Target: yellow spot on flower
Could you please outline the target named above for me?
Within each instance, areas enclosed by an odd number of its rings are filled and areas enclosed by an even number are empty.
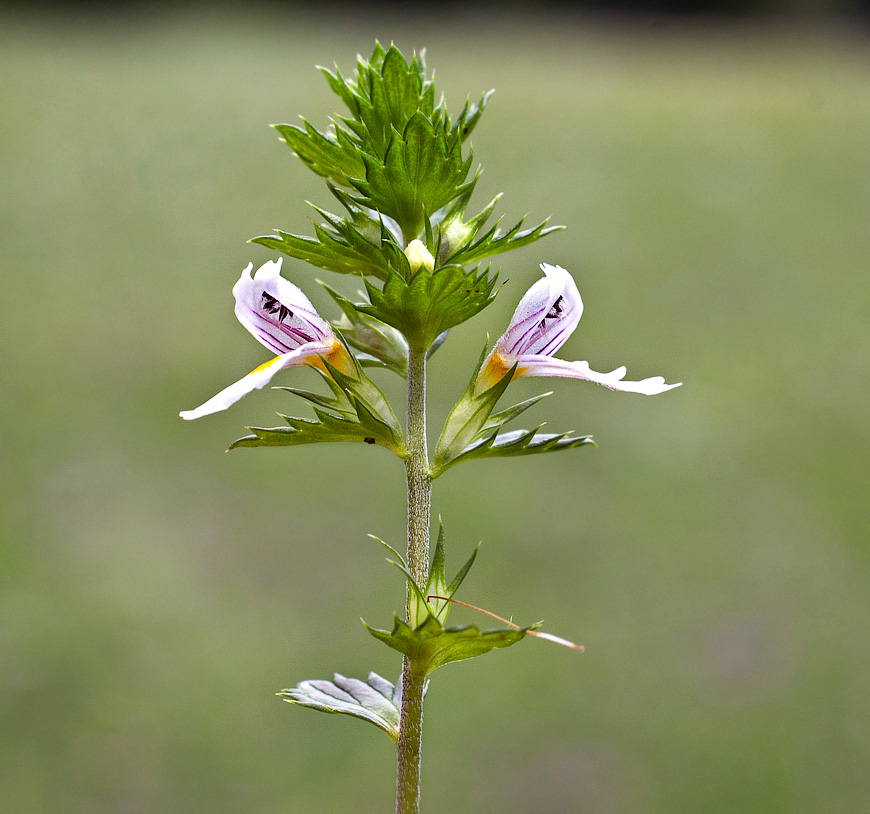
[[[315,367],[324,373],[329,373],[323,360],[325,359],[335,368],[346,375],[355,376],[355,368],[352,360],[348,352],[341,343],[337,339],[333,339],[333,343],[330,349],[321,354],[312,355],[305,358],[301,363]]]
[[[475,392],[478,394],[487,390],[498,382],[502,380],[506,374],[513,366],[513,362],[509,362],[503,357],[495,351],[485,363],[478,376]],[[513,377],[521,376],[528,368],[518,368]]]
[[[275,363],[280,360],[280,356],[277,356],[272,359],[260,365],[247,375],[252,375],[262,371],[268,368]]]

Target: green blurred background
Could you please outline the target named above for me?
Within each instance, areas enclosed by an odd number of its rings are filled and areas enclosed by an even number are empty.
[[[434,509],[444,517],[454,567],[483,538],[481,554],[460,598],[585,643],[584,655],[535,641],[436,673],[427,703],[423,811],[498,814],[764,812],[855,814],[870,800],[870,571],[867,516],[870,370],[870,54],[865,40],[825,27],[624,26],[549,18],[359,18],[200,10],[99,20],[54,16],[0,18],[0,235],[3,267],[0,468],[0,810],[27,814],[127,812],[385,812],[393,806],[392,746],[375,728],[286,706],[273,693],[304,678],[399,672],[398,657],[366,635],[357,617],[385,627],[401,601],[401,582],[366,532],[400,544],[403,532],[403,471],[383,450],[346,446],[223,453],[245,424],[272,424],[274,410],[307,411],[286,394],[262,392],[224,413],[189,424],[176,417],[267,358],[233,317],[230,289],[244,265],[274,256],[244,241],[275,227],[309,232],[307,199],[328,207],[332,198],[266,125],[304,114],[321,127],[337,103],[313,65],[338,63],[346,73],[378,38],[427,53],[453,112],[469,93],[498,88],[474,138],[475,156],[486,168],[475,201],[481,207],[501,189],[507,218],[552,216],[569,229],[503,259],[504,291],[480,318],[455,330],[431,365],[431,414],[437,426],[467,378],[487,330],[497,336],[543,260],[574,272],[588,310],[562,355],[605,371],[625,362],[632,378],[661,374],[685,387],[652,399],[576,382],[531,380],[512,385],[517,398],[556,388],[525,420],[595,435],[599,448],[457,467],[436,484]],[[328,315],[335,311],[312,280],[319,276],[352,295],[356,283],[288,260],[283,268]],[[314,374],[291,370],[283,383],[314,385]],[[483,621],[458,610],[455,621]]]

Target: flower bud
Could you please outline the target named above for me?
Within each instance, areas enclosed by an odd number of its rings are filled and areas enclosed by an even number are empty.
[[[433,256],[419,239],[415,239],[410,242],[404,251],[409,263],[412,272],[416,272],[422,267],[431,272],[433,271],[435,262]]]
[[[465,246],[475,234],[473,228],[468,225],[463,223],[460,217],[455,217],[448,222],[442,225],[442,237],[440,257],[442,263],[449,257]]]

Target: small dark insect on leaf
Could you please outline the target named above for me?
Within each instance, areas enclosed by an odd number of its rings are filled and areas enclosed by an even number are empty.
[[[372,445],[376,443],[375,439],[371,437],[366,437],[362,440],[366,443]]]

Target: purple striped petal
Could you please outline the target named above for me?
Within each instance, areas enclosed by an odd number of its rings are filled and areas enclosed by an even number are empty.
[[[582,300],[571,275],[562,267],[540,264],[546,276],[532,285],[520,302],[511,320],[509,327],[496,344],[494,351],[506,357],[517,357],[526,353],[554,353],[562,346],[577,326],[583,310]]]
[[[319,357],[331,357],[341,367],[348,365],[350,360],[335,358],[342,352],[347,356],[328,324],[318,315],[310,302],[300,289],[280,276],[281,263],[280,259],[266,263],[251,277],[252,264],[247,265],[233,289],[236,316],[245,328],[264,346],[278,355],[217,394],[196,409],[181,412],[180,417],[190,420],[224,410],[255,389],[262,389],[280,369],[306,364],[314,364],[323,367]]]
[[[236,316],[248,331],[262,344],[278,354],[287,353],[311,342],[320,342],[332,340],[334,336],[329,326],[317,313],[308,299],[299,288],[280,276],[282,258],[262,265],[252,278],[252,263],[246,267],[233,289]]]
[[[626,367],[620,367],[609,373],[600,373],[592,370],[586,361],[570,362],[553,358],[553,354],[560,348],[575,330],[583,311],[582,300],[571,275],[562,267],[541,264],[545,277],[532,285],[520,302],[506,331],[499,339],[479,372],[475,392],[479,394],[501,380],[513,366],[517,365],[516,375],[567,377],[592,381],[616,390],[652,395],[662,393],[681,384],[666,384],[662,377],[652,377],[637,381],[625,381]]]

